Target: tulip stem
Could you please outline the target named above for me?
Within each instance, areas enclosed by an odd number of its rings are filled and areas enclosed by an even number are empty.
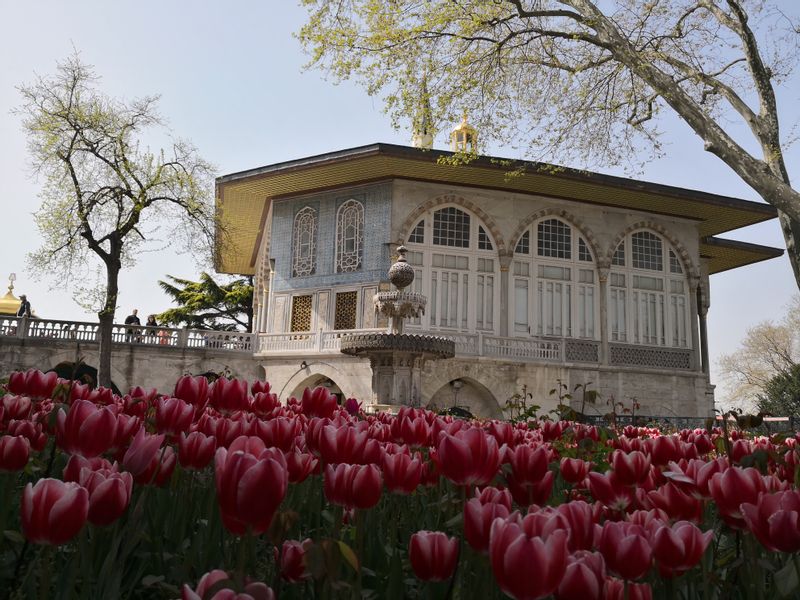
[[[12,473],[6,474],[0,473],[0,484],[3,490],[2,497],[2,502],[0,502],[0,555],[2,555],[2,550],[5,537],[4,533],[10,507],[12,491],[15,489],[14,481],[16,478],[16,474]]]
[[[41,600],[48,600],[50,597],[50,588],[51,564],[51,559],[53,547],[48,544],[43,547],[40,556],[41,567],[40,572],[40,584],[39,591]]]
[[[362,582],[362,572],[364,561],[364,529],[365,511],[361,509],[356,509],[356,515],[355,519],[356,523],[356,548],[358,560],[358,566],[356,584],[356,589],[355,598],[361,598]]]

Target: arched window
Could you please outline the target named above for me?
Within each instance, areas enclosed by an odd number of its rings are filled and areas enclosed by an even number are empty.
[[[446,206],[428,212],[412,227],[407,237],[408,261],[415,269],[413,291],[423,293],[429,298],[426,313],[422,318],[413,319],[411,324],[433,329],[442,329],[468,332],[478,330],[494,334],[497,325],[499,302],[499,262],[497,258],[496,244],[488,230],[475,216],[455,206]]]
[[[690,347],[688,285],[680,259],[668,242],[650,231],[642,230],[626,236],[614,251],[609,282],[609,340],[618,342],[661,346]]]
[[[551,336],[596,339],[600,336],[596,325],[598,312],[596,286],[597,277],[592,254],[588,244],[570,224],[558,218],[546,218],[532,225],[522,233],[516,244],[512,271],[510,295],[513,303],[511,330],[517,336]]]
[[[359,270],[362,264],[364,216],[364,206],[359,202],[353,199],[343,202],[337,212],[336,239],[336,272],[351,272]]]
[[[292,275],[296,277],[313,275],[315,271],[315,265],[317,221],[316,211],[312,208],[307,206],[300,210],[295,216],[293,229],[292,258]]]

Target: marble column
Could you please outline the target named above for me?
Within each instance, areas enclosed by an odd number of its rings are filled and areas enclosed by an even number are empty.
[[[600,321],[599,323],[601,343],[600,344],[600,364],[604,365],[609,364],[609,340],[608,297],[608,281],[610,269],[608,266],[602,266],[598,265],[599,293]]]

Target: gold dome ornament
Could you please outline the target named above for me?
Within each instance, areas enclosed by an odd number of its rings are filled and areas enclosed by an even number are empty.
[[[20,306],[20,299],[13,295],[14,283],[16,277],[15,273],[11,273],[9,277],[9,284],[7,293],[2,297],[0,299],[0,315],[9,316],[16,316],[18,310]]]
[[[464,153],[469,152],[476,153],[477,130],[467,122],[467,112],[464,111],[462,122],[454,128],[451,133],[451,150],[454,152],[460,152]]]

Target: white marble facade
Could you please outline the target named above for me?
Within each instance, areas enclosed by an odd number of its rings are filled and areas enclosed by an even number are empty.
[[[638,403],[640,414],[672,416],[708,416],[713,408],[713,389],[703,368],[698,315],[708,309],[708,269],[700,255],[698,221],[550,197],[396,178],[389,181],[274,201],[258,253],[256,272],[257,357],[276,391],[284,397],[301,392],[304,386],[325,383],[344,396],[371,402],[369,361],[340,355],[336,341],[343,330],[383,327],[372,308],[372,296],[385,285],[393,247],[404,242],[417,275],[412,289],[428,296],[427,314],[408,324],[408,330],[452,336],[458,345],[456,358],[426,365],[421,392],[422,404],[463,405],[482,416],[500,416],[508,398],[524,391],[546,410],[555,406],[557,397],[548,393],[560,381],[570,389],[585,382],[600,393],[600,401],[585,412],[608,413],[607,402]]]

